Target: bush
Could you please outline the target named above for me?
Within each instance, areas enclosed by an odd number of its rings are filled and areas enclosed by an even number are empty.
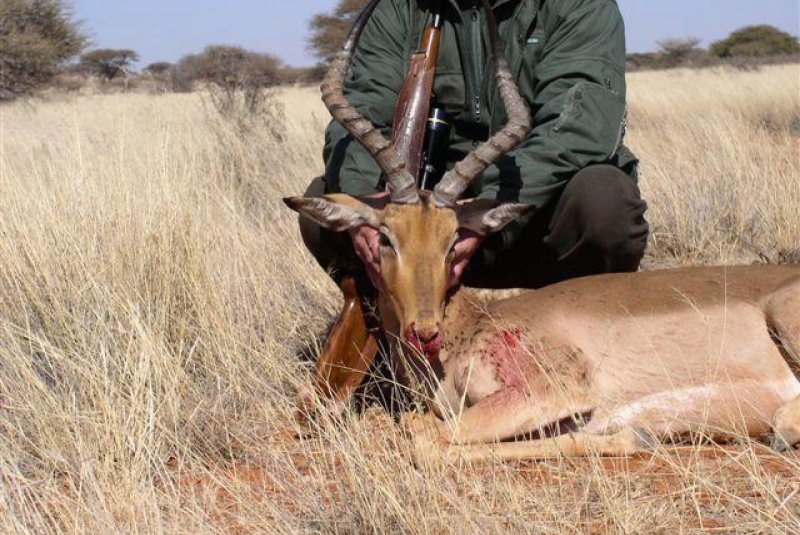
[[[174,68],[174,64],[167,62],[155,62],[147,65],[143,70],[146,73],[154,76],[165,75]]]
[[[640,70],[649,70],[668,69],[678,67],[695,67],[702,66],[707,63],[708,57],[705,51],[699,47],[700,39],[695,37],[675,38],[665,39],[657,42],[658,52],[638,53],[628,54],[626,58],[626,68],[631,71]]]
[[[162,94],[174,91],[174,87],[173,73],[175,69],[175,65],[169,62],[162,61],[149,64],[143,69],[141,79],[142,85],[148,92]]]
[[[800,53],[800,45],[795,37],[772,26],[766,25],[758,25],[741,28],[732,33],[725,39],[712,43],[708,53],[714,56],[723,58],[743,56],[748,57],[756,57],[795,54]]]
[[[176,86],[176,90],[188,90],[195,82],[205,82],[209,84],[209,94],[214,107],[223,116],[239,124],[240,129],[247,130],[250,118],[274,107],[266,104],[270,94],[268,89],[280,83],[283,66],[280,60],[271,55],[249,51],[237,46],[221,45],[211,45],[200,54],[191,54],[181,59],[176,66],[173,73],[173,82]]]
[[[87,79],[85,75],[79,73],[63,72],[56,75],[51,81],[49,85],[56,90],[66,93],[80,92],[87,84]]]
[[[658,41],[658,53],[662,66],[666,68],[681,66],[700,59],[704,56],[705,52],[698,46],[701,40],[696,37],[689,37],[680,39],[667,39]]]
[[[176,69],[184,77],[194,82],[203,81],[211,83],[223,88],[229,88],[233,90],[242,90],[254,87],[264,88],[274,86],[279,82],[282,65],[279,59],[269,54],[265,54],[249,51],[238,46],[222,45],[212,45],[207,47],[200,54],[191,54],[184,57],[178,62]]]
[[[0,5],[0,101],[13,99],[19,96],[31,94],[51,81],[65,62],[79,54],[85,45],[86,39],[78,23],[72,20],[72,8],[65,0],[1,0]]]

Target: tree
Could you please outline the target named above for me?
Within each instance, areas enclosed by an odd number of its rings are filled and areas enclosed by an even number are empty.
[[[674,38],[662,40],[657,42],[658,48],[658,55],[660,56],[662,68],[669,68],[676,67],[703,55],[704,51],[698,46],[702,39],[695,37],[688,37],[679,39]]]
[[[332,13],[322,13],[314,15],[310,22],[311,35],[309,41],[309,47],[321,61],[328,62],[337,51],[346,37],[347,33],[358,15],[367,4],[369,0],[340,0]]]
[[[699,47],[700,41],[700,37],[686,37],[682,39],[666,39],[658,42],[658,51],[659,67],[669,69],[680,66],[702,57],[706,53],[703,49]]]
[[[71,4],[64,0],[1,0],[0,5],[0,100],[10,100],[19,96],[30,94],[51,81],[65,62],[79,54],[86,44],[86,38],[78,22],[74,21]]]
[[[129,49],[95,49],[81,56],[81,64],[88,73],[96,75],[102,78],[106,81],[110,81],[122,72],[127,73],[129,66],[139,59],[139,55],[134,51]]]
[[[155,62],[147,65],[143,70],[147,73],[155,76],[167,74],[174,66],[171,62]]]
[[[241,47],[228,45],[212,45],[207,47],[200,54],[191,54],[184,57],[175,65],[180,77],[193,81],[203,81],[215,84],[219,87],[235,91],[250,88],[263,88],[275,85],[279,82],[279,75],[282,65],[279,59],[272,55],[249,51]]]
[[[234,120],[243,131],[249,128],[248,119],[263,113],[268,107],[271,95],[265,90],[280,83],[283,64],[278,58],[269,54],[253,52],[238,46],[224,45],[211,45],[198,54],[190,54],[180,60],[173,71],[174,90],[188,90],[196,80],[211,83],[209,95],[214,106],[222,116]]]
[[[797,38],[770,25],[755,25],[741,28],[733,32],[726,38],[712,43],[709,51],[711,55],[724,58],[729,57],[743,56],[754,57],[800,53],[800,45]]]

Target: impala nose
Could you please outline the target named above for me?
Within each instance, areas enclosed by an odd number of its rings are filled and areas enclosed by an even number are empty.
[[[438,323],[434,325],[419,328],[416,323],[412,323],[405,331],[405,335],[406,343],[419,350],[420,352],[430,356],[436,355],[441,348],[444,339],[441,327]]]

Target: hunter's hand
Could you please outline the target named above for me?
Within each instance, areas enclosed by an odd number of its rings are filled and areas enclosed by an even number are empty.
[[[453,247],[454,255],[451,266],[449,284],[450,288],[454,288],[460,284],[462,275],[468,264],[471,258],[486,238],[468,229],[460,229],[458,239]]]
[[[366,225],[361,225],[348,231],[352,240],[356,253],[364,263],[368,275],[373,285],[376,289],[380,287],[380,257],[379,232],[375,229]]]

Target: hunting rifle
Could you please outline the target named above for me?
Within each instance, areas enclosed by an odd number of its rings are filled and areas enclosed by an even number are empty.
[[[424,31],[419,51],[411,55],[409,71],[399,92],[393,119],[392,144],[399,156],[405,160],[407,170],[415,179],[419,179],[423,155],[423,145],[431,109],[432,91],[438,55],[442,23],[439,2],[436,1],[432,11],[433,18]]]
[[[344,299],[343,309],[330,332],[325,347],[316,364],[314,387],[317,395],[340,402],[346,402],[361,384],[378,351],[378,346],[374,332],[379,324],[376,318],[366,314],[354,276],[343,277],[340,285]],[[394,117],[392,144],[413,177],[420,178],[424,143],[428,124],[435,125],[434,119],[441,120],[441,115],[435,113],[430,122],[432,91],[441,34],[442,22],[439,2],[433,2],[431,21],[425,26],[419,50],[411,56],[408,74],[398,94]],[[373,0],[365,9],[359,18],[368,16],[380,0]],[[309,408],[307,398],[301,393],[301,414]]]

